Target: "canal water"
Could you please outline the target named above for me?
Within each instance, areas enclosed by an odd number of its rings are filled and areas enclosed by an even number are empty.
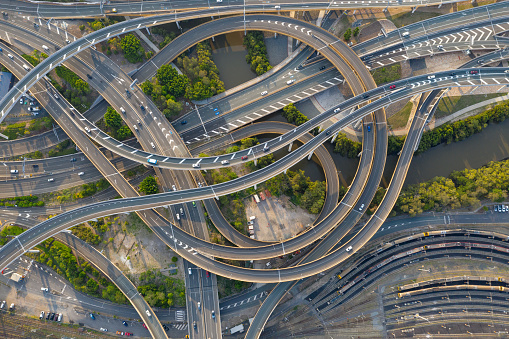
[[[437,176],[447,177],[452,171],[482,167],[491,161],[499,161],[509,158],[509,119],[499,124],[491,124],[481,132],[468,138],[463,141],[435,147],[421,154],[414,156],[405,181],[405,185],[415,184],[429,180]],[[345,186],[349,186],[357,170],[359,158],[351,159],[333,152],[333,145],[328,142],[323,145],[328,149],[336,164],[340,181]],[[292,170],[301,169],[313,180],[324,180],[324,172],[314,155],[311,162],[305,158],[292,168]],[[382,182],[383,187],[387,187],[394,171],[398,158],[397,156],[388,156]],[[287,121],[280,114],[276,113],[267,118],[260,119],[266,121]],[[287,149],[282,149],[275,153],[275,157],[278,159],[287,154]],[[257,138],[262,142],[274,137],[274,135],[261,135]]]
[[[243,43],[244,32],[233,32],[215,37],[213,43],[211,40],[212,54],[212,59],[218,68],[220,73],[220,79],[224,82],[226,90],[230,89],[256,77],[256,74],[251,69],[245,58],[248,53],[242,43]]]

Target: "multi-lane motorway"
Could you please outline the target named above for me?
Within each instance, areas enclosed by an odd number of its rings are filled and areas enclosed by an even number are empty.
[[[108,59],[96,53],[82,52],[98,42],[137,29],[174,21],[220,14],[233,14],[245,9],[240,4],[230,3],[211,8],[207,4],[197,1],[184,3],[143,2],[139,4],[115,3],[117,13],[165,11],[179,9],[204,8],[200,10],[144,17],[118,23],[92,33],[58,49],[27,74],[21,66],[22,59],[0,56],[3,64],[17,74],[20,80],[8,94],[0,100],[1,121],[22,92],[30,90],[101,173],[124,198],[85,206],[63,213],[30,229],[0,249],[0,267],[4,267],[31,247],[65,229],[81,222],[102,216],[135,210],[161,239],[184,258],[197,266],[233,279],[262,282],[289,282],[317,274],[346,260],[375,235],[392,208],[401,189],[415,148],[418,144],[428,113],[423,110],[416,113],[388,191],[376,212],[356,235],[336,249],[329,251],[356,224],[378,187],[385,158],[387,143],[383,107],[422,92],[449,87],[502,86],[509,84],[505,68],[469,68],[419,76],[376,87],[363,62],[345,45],[331,34],[308,23],[286,17],[263,15],[232,16],[204,25],[197,30],[204,35],[182,35],[160,60],[171,59],[194,43],[209,36],[237,30],[266,30],[291,36],[318,50],[342,74],[341,78],[333,77],[336,71],[327,69],[317,76],[301,79],[299,86],[335,86],[344,80],[355,96],[304,124],[289,130],[281,136],[246,150],[227,155],[194,159],[181,138],[186,132],[173,128],[136,85],[131,98],[124,98],[124,91],[130,79]],[[209,244],[201,208],[193,209],[189,203],[196,200],[216,198],[257,184],[282,172],[313,152],[345,126],[364,117],[363,153],[358,173],[348,193],[339,205],[335,207],[334,191],[327,194],[330,199],[312,231],[276,244],[262,244],[247,241],[236,235],[231,238],[243,248]],[[476,9],[469,14],[450,15],[450,21],[460,21],[470,14],[478,20],[468,31],[451,29],[447,34],[409,25],[405,30],[387,34],[389,51],[373,44],[359,45],[368,64],[384,64],[384,60],[395,61],[434,52],[433,46],[441,52],[453,49],[470,49],[473,41],[482,48],[498,48],[500,41],[493,35],[507,28],[503,16],[506,7],[496,4],[482,10]],[[70,112],[70,107],[42,77],[61,62],[69,66],[83,79],[91,72],[90,82],[113,107],[126,107],[124,119],[130,127],[141,120],[144,124],[138,137],[144,151],[114,139],[99,130],[85,115]],[[214,276],[186,263],[191,274],[186,275],[189,322],[200,324],[189,332],[193,338],[220,336],[220,321],[212,316],[218,305]],[[263,156],[306,136],[307,132],[338,113],[358,108],[313,138],[308,137],[305,144],[273,164],[240,178],[217,185],[195,188],[197,183],[203,181],[199,170],[235,165]],[[148,160],[156,161],[155,169],[165,192],[156,195],[140,197],[97,148],[92,140],[134,163],[146,164]],[[263,259],[283,255],[299,249],[326,235],[339,224],[302,263],[288,268],[269,270],[253,270],[227,265],[213,258],[217,257],[241,260]],[[53,17],[96,14],[112,11],[112,5],[70,5],[65,15],[55,4],[39,4],[35,13],[21,2],[13,1],[0,6],[16,6],[19,12],[29,13],[27,20],[35,20],[42,28],[41,12],[53,11]],[[239,105],[236,113],[254,121],[256,116],[249,117],[249,112],[263,104],[272,106],[274,111],[311,94],[302,95],[287,87],[276,91],[259,101],[250,90],[248,100],[256,101],[256,105]],[[270,313],[289,285],[280,283],[256,317],[247,337],[257,337]],[[203,132],[219,134],[218,130],[224,126],[238,127],[231,118],[239,120],[238,115],[216,115],[211,105],[204,113],[208,121]],[[158,338],[166,336],[161,326],[143,300],[136,307],[153,335]],[[351,6],[351,2],[295,4],[277,4],[281,9],[308,8],[339,8]],[[166,221],[153,208],[169,205],[175,215],[178,208],[187,210],[183,220]],[[263,9],[280,10],[273,5],[248,4],[244,5],[247,11]],[[397,3],[367,2],[372,7],[392,6]],[[414,6],[420,4],[404,0],[403,5]],[[196,135],[200,130],[189,129],[189,135]],[[203,311],[197,308],[198,299],[202,302]],[[232,228],[225,225],[223,232],[230,232]],[[225,220],[216,216],[212,221]],[[129,296],[127,284],[123,290]],[[220,106],[225,113],[229,107]],[[38,39],[27,37],[27,42]],[[366,117],[376,110],[375,116]]]

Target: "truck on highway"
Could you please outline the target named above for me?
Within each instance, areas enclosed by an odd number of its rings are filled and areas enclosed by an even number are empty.
[[[244,327],[243,324],[241,324],[236,326],[235,326],[230,329],[230,334],[241,333],[245,332],[244,331]]]

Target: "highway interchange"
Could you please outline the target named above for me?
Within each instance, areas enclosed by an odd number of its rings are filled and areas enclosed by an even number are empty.
[[[69,227],[98,217],[129,211],[137,211],[164,242],[189,261],[214,273],[239,280],[280,283],[293,281],[317,274],[345,260],[367,243],[379,229],[391,210],[400,191],[414,151],[418,144],[428,113],[421,109],[414,119],[389,188],[380,206],[367,224],[351,239],[333,252],[327,253],[361,218],[364,204],[371,200],[379,184],[385,161],[386,139],[384,107],[395,101],[432,90],[459,86],[500,86],[508,84],[506,69],[470,67],[460,71],[448,71],[405,79],[377,87],[362,62],[371,58],[358,56],[332,35],[308,23],[289,18],[270,15],[248,15],[245,23],[242,17],[234,16],[211,22],[210,27],[201,27],[204,35],[195,35],[194,40],[176,39],[172,49],[174,55],[164,55],[162,63],[170,61],[191,45],[210,36],[237,30],[267,30],[294,37],[319,50],[343,76],[331,78],[335,70],[323,71],[323,80],[317,77],[301,78],[301,86],[308,86],[305,81],[338,81],[327,84],[334,87],[345,79],[355,96],[293,130],[287,128],[281,137],[232,155],[194,159],[178,135],[178,130],[170,125],[136,86],[134,91],[137,103],[126,106],[128,126],[142,117],[148,129],[139,139],[145,151],[113,139],[95,127],[93,121],[78,113],[70,114],[70,106],[62,96],[59,102],[52,96],[39,94],[51,85],[40,78],[51,69],[63,62],[83,78],[96,68],[91,85],[97,88],[106,101],[118,110],[125,100],[121,92],[130,79],[105,57],[93,52],[85,57],[77,53],[110,36],[140,28],[175,21],[177,14],[166,14],[121,22],[77,40],[61,48],[27,74],[19,62],[13,64],[3,55],[1,62],[21,79],[0,103],[3,119],[19,96],[18,89],[36,91],[38,101],[45,107],[91,162],[125,198],[77,208],[61,214],[30,229],[0,249],[0,266],[4,267],[31,247]],[[312,153],[344,127],[364,117],[363,151],[358,173],[348,193],[337,207],[332,202],[326,205],[312,232],[275,244],[262,244],[248,241],[235,234],[231,240],[242,247],[210,245],[202,231],[203,217],[192,215],[181,228],[173,226],[179,222],[165,220],[151,208],[172,205],[184,206],[192,201],[216,198],[260,183],[285,170]],[[210,169],[242,163],[244,155],[252,160],[284,147],[303,137],[309,138],[304,145],[270,166],[235,180],[214,186],[195,188],[202,180],[197,169]],[[133,164],[146,164],[147,159],[157,159],[156,173],[163,181],[167,192],[156,195],[137,197],[136,191],[118,172],[87,136]],[[290,268],[270,270],[252,270],[231,266],[214,260],[209,256],[244,260],[263,259],[282,255],[298,250],[324,236],[333,229],[332,233],[299,265]],[[206,301],[209,311],[218,308],[217,296],[214,292],[214,280],[206,279],[202,273],[185,279],[200,279],[192,284],[199,286],[194,296],[190,293],[188,297],[193,306],[198,299]],[[272,303],[264,303],[246,337],[258,337],[273,308],[285,293],[285,285],[281,284],[272,293],[281,296],[268,298]],[[398,56],[404,59],[420,56],[418,38],[409,46],[395,45],[386,60]],[[310,140],[307,132],[337,114],[358,106],[355,110]],[[112,279],[139,310],[151,309],[139,295],[128,294],[134,287]],[[148,317],[141,311],[140,315],[149,326],[153,337],[166,337],[156,317]],[[497,33],[494,29],[473,37],[483,39],[479,48],[498,48],[499,40],[484,42]],[[203,324],[210,332],[191,334],[199,336],[220,334],[220,322],[207,317]],[[179,13],[179,19],[211,15],[212,10]],[[112,69],[126,80],[117,84],[99,68]],[[435,33],[432,45],[442,43],[441,37],[458,34],[463,38],[460,31],[448,31],[446,35]],[[149,113],[138,112],[139,99],[146,103]],[[159,152],[149,153],[151,140],[157,141]],[[239,12],[232,6],[221,8],[222,14]],[[450,45],[456,49],[469,48],[468,36],[461,45]],[[505,18],[490,23],[504,30]],[[297,96],[288,86],[286,97],[296,96],[299,100],[306,96]],[[472,29],[483,30],[486,23],[476,23]],[[170,188],[173,183],[178,184],[179,190],[171,193]],[[145,2],[145,11],[157,2]],[[208,291],[210,300],[201,296],[204,290]],[[383,63],[374,56],[369,62]],[[413,56],[407,51],[413,48],[417,50]],[[371,134],[366,132],[367,126],[373,126]],[[222,234],[231,232],[227,225]],[[255,100],[255,105],[265,105],[259,100]],[[56,89],[48,89],[49,94],[56,93]],[[118,279],[126,278],[120,272]],[[184,169],[194,172],[177,172]],[[328,198],[335,195],[328,191]],[[189,309],[188,314],[198,313]],[[364,50],[373,48],[365,45]]]

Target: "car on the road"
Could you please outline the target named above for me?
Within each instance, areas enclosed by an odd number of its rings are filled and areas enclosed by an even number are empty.
[[[261,93],[262,97],[263,96],[269,93],[267,92],[269,91],[264,91],[262,92]]]
[[[125,109],[122,107],[120,107],[120,111],[124,114],[126,113]]]
[[[290,79],[292,80],[289,80],[285,83],[288,85],[290,85],[294,83],[295,81],[295,79]]]
[[[336,108],[334,111],[334,113],[338,113],[341,109],[342,108]]]
[[[93,313],[90,313],[89,315],[92,320],[95,320],[95,317]]]
[[[167,325],[163,324],[162,325],[165,331],[169,331],[169,329],[170,329]]]
[[[177,220],[180,220],[180,214],[178,213],[176,213],[176,216]]]
[[[86,74],[87,78],[89,79],[93,79],[93,78],[90,74]]]
[[[133,336],[133,333],[127,332],[125,332],[124,335],[127,336]]]
[[[496,204],[494,207],[494,212],[498,212],[498,207]]]
[[[82,172],[79,172],[78,175],[80,176],[82,176],[86,173]]]
[[[91,130],[87,127],[85,127],[85,131],[88,133],[91,133]]]
[[[149,329],[148,328],[143,322],[142,325],[145,329]]]
[[[151,318],[151,314],[149,310],[146,310],[145,312],[149,318],[150,316]]]
[[[129,324],[125,321],[122,321],[122,324],[127,327],[128,325]]]
[[[242,155],[241,160],[246,160],[249,158],[247,156],[243,156]]]
[[[155,149],[155,146],[153,142],[150,143],[152,148]]]
[[[44,318],[45,312],[43,311],[41,311],[39,319],[42,320]]]
[[[359,206],[359,211],[362,211],[365,205],[366,204],[361,204],[360,208]]]
[[[141,123],[139,119],[137,119],[137,124],[141,126]]]
[[[138,127],[135,125],[133,125],[134,128],[136,132],[139,132]]]
[[[211,276],[210,275],[209,271],[206,271],[206,276],[207,278]]]
[[[188,269],[188,274],[191,275],[192,275],[192,271],[190,267]]]
[[[194,200],[192,203],[193,207],[196,207],[196,204]]]
[[[369,124],[367,127],[367,131],[370,132],[371,132],[371,127]]]
[[[216,311],[212,310],[211,315],[214,320],[215,318],[215,312]]]
[[[197,302],[197,306],[198,310],[201,310],[201,302]]]
[[[69,44],[72,42],[70,40],[66,40],[66,43]]]
[[[145,109],[144,105],[140,104],[140,109],[143,111],[145,111]]]
[[[54,178],[50,178],[49,177],[48,182],[54,182]]]
[[[121,335],[125,334],[123,333],[125,332],[117,331],[116,330],[116,334]]]
[[[369,94],[363,94],[363,98],[365,99],[369,98]]]
[[[270,151],[270,147],[266,146],[263,148],[264,153],[265,152],[266,152]]]
[[[192,164],[192,167],[195,168],[200,168],[200,164],[198,163],[194,163],[196,164]]]
[[[183,217],[184,213],[183,208],[180,208],[180,212]]]
[[[321,66],[319,70],[323,70],[327,67],[326,66],[322,66],[322,68]]]
[[[471,72],[470,70],[470,74],[478,74],[478,71],[476,70],[472,70]]]
[[[392,85],[388,88],[393,89],[397,88],[396,87],[396,85]]]
[[[70,162],[75,162],[78,160],[75,158],[71,158]]]
[[[197,329],[197,325],[196,321],[193,321],[193,328],[196,329]]]
[[[431,79],[430,80],[435,78],[435,75],[431,75],[427,77],[427,79]]]
[[[23,98],[20,98],[19,102],[22,106],[24,102],[23,99]]]
[[[348,252],[352,250],[352,246],[350,246],[345,250]]]
[[[106,332],[109,330],[105,328],[103,328],[101,326],[100,331]]]
[[[217,110],[215,113],[216,116],[220,114],[219,110],[218,112]]]
[[[172,189],[173,191],[177,191],[176,186],[174,185],[172,185]]]
[[[181,120],[181,125],[184,125],[188,123],[186,122],[188,121],[184,120],[182,122]]]
[[[220,162],[222,163],[220,164],[224,165],[229,164],[229,161],[228,160],[224,160]]]
[[[9,54],[8,53],[8,57],[11,59],[13,59],[13,55]]]
[[[49,289],[44,287],[41,287],[41,291],[45,292],[49,292]]]

